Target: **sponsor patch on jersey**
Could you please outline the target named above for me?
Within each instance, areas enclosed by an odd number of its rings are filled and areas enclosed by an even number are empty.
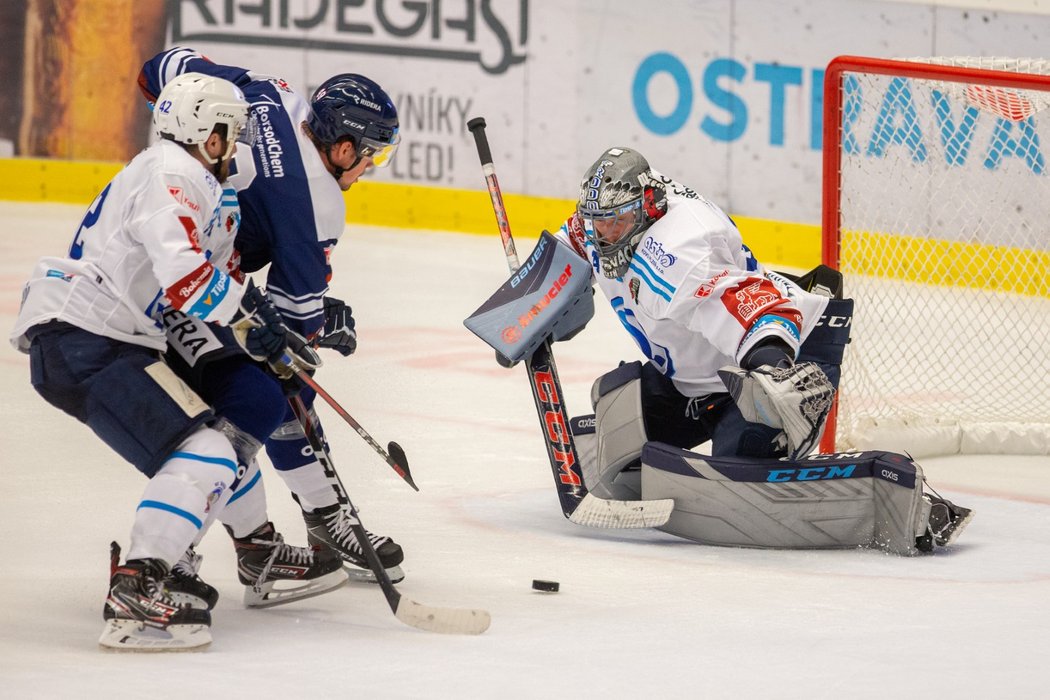
[[[244,283],[245,277],[243,272],[240,268],[240,261],[241,259],[239,250],[234,249],[227,263],[227,272],[232,278],[240,283]]]
[[[189,309],[182,309],[187,315],[206,320],[217,306],[222,302],[229,289],[230,278],[215,269],[207,289]]]
[[[192,211],[199,212],[200,208],[199,204],[187,197],[185,191],[180,187],[169,186],[168,189],[169,193],[175,201],[185,206]]]
[[[60,279],[66,282],[71,282],[74,276],[74,275],[66,273],[62,271],[54,269],[48,269],[44,276],[49,278]],[[25,290],[28,291],[28,285]]]
[[[178,218],[186,233],[192,249],[197,253],[201,253],[200,240],[199,232],[195,221],[192,217],[180,216]]]
[[[165,295],[169,300],[174,308],[179,309],[199,290],[212,278],[216,271],[210,263],[206,262],[189,274],[185,276],[167,289]]]
[[[755,319],[764,313],[781,304],[787,305],[791,303],[781,295],[772,282],[765,278],[748,277],[737,285],[728,289],[722,294],[721,299],[726,308],[744,328],[750,328]],[[792,307],[788,306],[782,310],[778,309],[776,313],[792,312],[798,316],[798,312]]]
[[[666,272],[667,269],[674,265],[678,257],[666,251],[661,243],[650,237],[646,237],[639,248],[639,252],[641,257],[646,260],[659,272]]]
[[[724,270],[719,273],[699,286],[694,294],[695,297],[700,298],[706,298],[712,294],[716,285],[719,280],[728,276],[728,270]]]
[[[775,314],[765,314],[758,318],[745,335],[740,344],[742,346],[746,344],[753,336],[763,330],[769,330],[771,326],[783,330],[798,342],[800,339],[799,323],[801,322],[801,315],[796,313],[798,324],[783,316]]]
[[[661,184],[667,193],[688,199],[702,199],[695,190],[680,183],[665,175],[654,172],[653,182]]]
[[[324,252],[326,271],[325,280],[326,284],[330,284],[332,279],[332,269],[331,260],[334,244],[329,244],[324,247]]]

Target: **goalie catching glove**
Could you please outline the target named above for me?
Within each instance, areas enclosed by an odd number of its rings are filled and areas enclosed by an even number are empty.
[[[733,366],[722,367],[718,373],[740,410],[745,420],[783,430],[787,440],[789,459],[799,459],[811,453],[821,438],[827,417],[832,406],[835,388],[819,366],[811,362],[792,364],[785,358],[779,366],[764,364],[750,370]]]
[[[262,290],[249,280],[240,302],[239,310],[229,322],[238,343],[251,358],[265,362],[278,377],[285,378],[291,377],[297,369],[312,370],[321,366],[320,358],[303,337],[287,328],[280,313]]]

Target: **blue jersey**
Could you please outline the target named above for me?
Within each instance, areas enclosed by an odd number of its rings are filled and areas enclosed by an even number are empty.
[[[157,55],[144,64],[138,85],[152,101],[167,81],[185,72],[198,72],[230,80],[245,93],[260,134],[252,149],[252,159],[236,158],[229,182],[237,189],[242,219],[235,243],[243,272],[251,273],[269,265],[266,289],[292,329],[310,338],[324,328],[323,299],[331,279],[330,252],[345,228],[345,200],[336,179],[325,169],[320,154],[301,128],[310,111],[309,103],[279,78],[258,74],[246,69],[216,64],[193,50],[176,47]]]

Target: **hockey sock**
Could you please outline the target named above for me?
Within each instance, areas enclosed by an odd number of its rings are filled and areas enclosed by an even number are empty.
[[[283,478],[287,486],[296,496],[302,509],[307,512],[336,504],[338,499],[331,480],[327,477],[320,462],[315,460],[310,463],[291,470],[279,470],[278,474]]]
[[[266,443],[266,451],[275,468],[299,502],[303,510],[308,512],[337,503],[338,501],[332,482],[325,473],[322,465],[315,457],[298,421],[292,421],[282,425]],[[319,423],[315,422],[320,435],[324,439]]]
[[[223,507],[237,473],[236,459],[232,447],[220,433],[207,428],[201,428],[184,441],[172,454],[148,483],[136,511],[127,559],[158,558],[171,567],[195,540],[214,509]]]
[[[245,475],[238,484],[218,518],[232,533],[234,537],[244,537],[251,533],[268,521],[266,498],[264,485],[257,460],[252,460]]]

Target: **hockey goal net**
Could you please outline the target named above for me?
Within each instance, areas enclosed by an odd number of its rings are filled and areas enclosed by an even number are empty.
[[[851,344],[847,350],[835,424],[829,425],[822,451],[868,448],[910,452],[913,456],[957,453],[1050,454],[1050,103],[1050,61],[995,58],[939,58],[888,60],[843,56],[832,61],[825,74],[823,234],[823,262],[842,271],[846,294],[856,302]]]

